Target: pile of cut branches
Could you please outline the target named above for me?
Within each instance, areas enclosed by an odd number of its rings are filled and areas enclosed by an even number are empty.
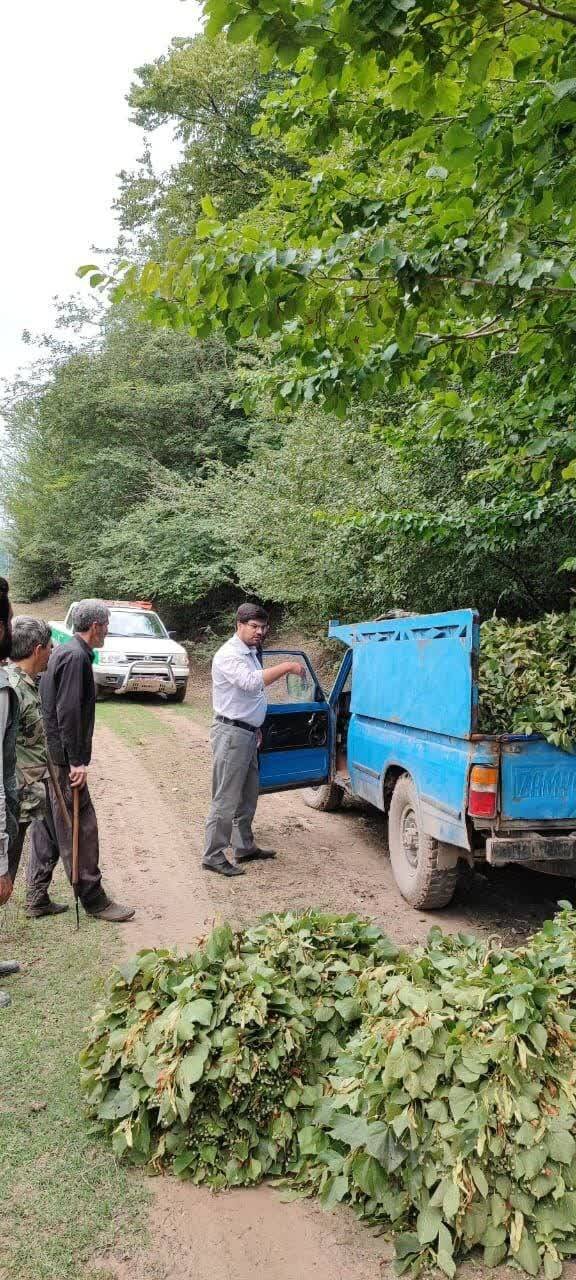
[[[367,1013],[338,1061],[311,1123],[299,1134],[300,1156],[290,1165],[293,1178],[305,1193],[318,1193],[326,1205],[349,1201],[364,1218],[394,1228],[398,1273],[436,1266],[453,1277],[457,1259],[480,1246],[488,1266],[510,1259],[534,1276],[543,1264],[547,1280],[561,1275],[563,1257],[576,1253],[576,915],[567,903],[563,912],[520,950],[494,949],[471,938],[443,936],[438,927],[432,930],[426,947],[359,978],[357,994]]]
[[[576,912],[563,903],[561,912],[523,947],[507,951],[462,935],[450,938],[433,928],[426,946],[399,952],[374,928],[352,917],[275,916],[236,936],[225,928],[216,930],[203,948],[182,960],[163,952],[143,952],[114,982],[105,1008],[97,1014],[82,1063],[89,1107],[120,1153],[153,1165],[172,1160],[175,1172],[218,1187],[254,1182],[267,1174],[281,1175],[287,1195],[318,1195],[327,1207],[349,1202],[361,1216],[395,1234],[397,1273],[437,1266],[452,1278],[458,1260],[479,1246],[488,1265],[510,1260],[533,1276],[543,1267],[547,1280],[560,1276],[564,1257],[576,1255]]]
[[[480,692],[479,727],[482,732],[495,733],[541,734],[550,742],[564,750],[573,751],[576,743],[576,611],[562,615],[550,614],[535,622],[508,622],[494,618],[481,625],[479,688]]]
[[[112,1136],[113,1151],[138,1163],[171,1164],[175,1173],[218,1188],[255,1182],[265,1174],[282,1172],[296,1129],[295,1115],[322,1096],[322,1079],[362,1015],[354,994],[359,973],[397,952],[379,929],[356,918],[309,913],[266,918],[237,935],[227,925],[215,929],[203,947],[181,959],[165,951],[144,951],[117,971],[105,1006],[94,1017],[90,1040],[81,1057],[83,1085],[92,1113]]]

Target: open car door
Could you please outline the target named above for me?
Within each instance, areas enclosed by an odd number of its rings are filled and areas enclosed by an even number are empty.
[[[264,669],[290,659],[300,661],[307,670],[304,678],[290,675],[267,687],[268,711],[262,730],[262,742],[260,750],[260,792],[270,792],[319,785],[330,780],[333,728],[330,707],[306,654],[296,650],[266,650],[263,655]]]

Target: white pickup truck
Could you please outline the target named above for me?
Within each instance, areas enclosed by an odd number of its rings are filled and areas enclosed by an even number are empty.
[[[110,611],[109,629],[103,648],[95,650],[93,667],[97,698],[134,692],[162,694],[170,701],[184,702],[189,675],[189,660],[185,649],[173,639],[158,615],[147,602],[104,601]],[[73,601],[64,621],[50,621],[53,643],[57,645],[65,642],[73,636],[72,620]]]

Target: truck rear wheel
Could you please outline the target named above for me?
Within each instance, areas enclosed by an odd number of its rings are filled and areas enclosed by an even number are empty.
[[[311,787],[304,790],[304,800],[308,807],[325,812],[337,811],[341,806],[343,798],[343,788],[336,784],[331,782],[315,787]]]
[[[392,797],[389,813],[389,843],[391,864],[395,880],[402,895],[409,904],[415,908],[429,910],[444,907],[452,900],[457,884],[458,868],[442,869],[438,867],[438,855],[442,845],[436,840],[423,832],[420,825],[418,798],[415,786],[409,775],[405,774],[398,779]]]

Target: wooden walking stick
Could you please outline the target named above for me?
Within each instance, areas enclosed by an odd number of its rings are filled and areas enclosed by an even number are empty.
[[[67,809],[57,775],[53,762],[49,754],[47,756],[47,764],[51,782],[54,790],[63,819],[69,830],[71,829],[71,822],[70,815]]]
[[[79,931],[79,824],[80,792],[78,787],[72,788],[73,802],[72,837],[72,886],[75,898],[76,916],[76,926]]]

